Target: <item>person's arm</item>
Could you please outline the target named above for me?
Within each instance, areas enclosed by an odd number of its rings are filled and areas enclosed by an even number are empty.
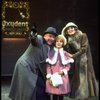
[[[35,26],[33,26],[29,35],[29,37],[30,41],[33,46],[41,47],[41,46],[43,43],[43,37],[37,33],[37,30]]]
[[[51,67],[49,63],[47,66],[47,73],[46,78],[49,79],[50,79],[52,75],[51,71]]]
[[[31,44],[35,46],[36,44],[37,31],[36,26],[33,25],[31,29],[31,32],[29,33],[29,37]]]
[[[78,51],[76,48],[77,53],[76,51],[75,55],[74,53],[72,57],[75,58],[80,55],[86,52],[87,51],[88,43],[88,39],[86,34],[83,34],[81,38],[81,47]],[[73,42],[73,46],[77,46],[77,43],[75,42]],[[76,44],[75,45],[75,43],[76,43]]]
[[[69,70],[70,70],[70,65],[68,64],[69,65],[65,65],[63,69],[58,72],[59,75],[67,75]]]
[[[61,59],[63,65],[67,65],[67,64],[75,62],[74,61],[74,59],[70,57],[71,55],[70,53],[70,55],[66,52],[62,50],[64,49],[62,49],[59,51]],[[66,56],[67,59],[65,59]]]

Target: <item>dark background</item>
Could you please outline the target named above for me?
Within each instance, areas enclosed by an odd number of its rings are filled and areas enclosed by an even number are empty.
[[[56,28],[59,35],[64,26],[70,21],[74,22],[78,25],[79,29],[86,33],[87,33],[89,40],[91,48],[91,50],[93,58],[94,70],[95,68],[96,77],[98,78],[99,63],[98,59],[99,51],[98,47],[99,35],[99,0],[27,0],[30,1],[30,21],[29,19],[30,25],[30,29],[34,23],[35,25],[36,23],[37,29],[39,34],[42,34],[48,26],[52,26]],[[17,60],[22,54],[25,50],[29,44],[29,40],[28,39],[24,41],[23,42],[19,40],[19,42],[6,41],[2,41],[2,75],[7,75],[5,76],[12,75],[14,66]],[[24,1],[28,1],[26,0],[21,0]]]

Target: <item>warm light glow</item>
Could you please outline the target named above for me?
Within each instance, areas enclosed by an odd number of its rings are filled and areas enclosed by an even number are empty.
[[[2,40],[6,41],[10,40],[11,42],[11,40],[15,41],[24,40],[28,40],[25,38],[3,38]]]

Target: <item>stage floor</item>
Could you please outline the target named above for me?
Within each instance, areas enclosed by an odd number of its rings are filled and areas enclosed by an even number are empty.
[[[9,91],[9,90],[11,82],[11,77],[4,77],[2,78],[1,87],[1,100],[12,100],[8,97]],[[99,100],[99,97],[92,97],[87,100]],[[76,99],[72,99],[68,97],[66,97],[66,100],[74,100]]]

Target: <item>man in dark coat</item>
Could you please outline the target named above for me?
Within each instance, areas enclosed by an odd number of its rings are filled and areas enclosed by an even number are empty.
[[[53,43],[57,34],[56,31],[56,29],[52,27],[48,27],[46,31],[44,32],[43,37],[41,35],[37,35],[37,32],[34,27],[33,27],[30,34],[30,38],[31,42],[29,46],[22,56],[20,57],[16,63],[12,79],[11,84],[9,96],[12,100],[50,100],[50,96],[45,93],[45,66],[42,66],[45,64],[41,63],[47,58],[47,56],[49,48],[49,46],[53,45]]]

